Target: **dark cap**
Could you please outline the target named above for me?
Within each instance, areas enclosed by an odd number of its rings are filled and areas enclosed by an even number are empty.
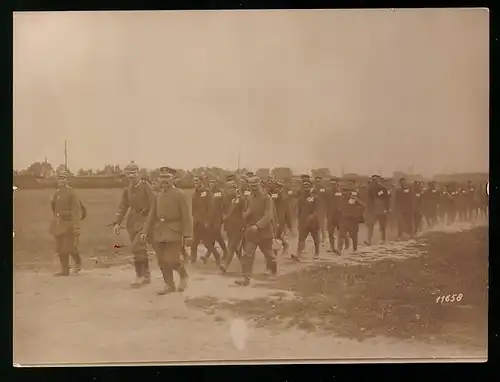
[[[139,171],[139,167],[134,163],[136,162],[132,161],[124,168],[125,173],[129,174],[138,173]]]
[[[248,184],[251,185],[260,185],[261,183],[261,182],[260,178],[254,175],[248,178]]]
[[[235,181],[236,179],[236,175],[234,174],[230,174],[226,176],[226,182]]]
[[[279,187],[283,187],[284,186],[283,182],[279,181],[276,181],[276,185]]]
[[[246,173],[245,176],[249,178],[255,176],[255,173],[250,171]]]
[[[159,168],[159,177],[167,177],[174,176],[178,173],[177,172],[175,169],[165,166]]]
[[[314,179],[317,180],[321,180],[324,179],[320,176],[315,176]]]
[[[402,177],[398,180],[401,182],[402,181],[406,181],[406,178],[404,177]]]
[[[67,166],[61,165],[57,168],[56,173],[58,178],[63,179],[67,179],[69,176],[69,172],[66,167]]]
[[[381,179],[381,176],[376,174],[372,175],[371,178],[372,180]]]

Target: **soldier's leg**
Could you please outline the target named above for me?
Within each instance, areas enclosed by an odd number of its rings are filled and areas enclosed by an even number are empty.
[[[329,252],[336,252],[335,243],[335,238],[334,234],[335,228],[334,223],[332,218],[328,219],[327,226],[328,235],[330,248]]]
[[[182,292],[187,288],[187,283],[188,275],[185,267],[183,262],[181,258],[182,242],[180,241],[166,243],[165,255],[166,265],[167,271],[170,272],[170,269],[174,270],[179,273],[180,278],[180,282],[177,291]]]
[[[273,277],[277,275],[277,261],[272,247],[273,243],[273,239],[263,239],[265,240],[261,240],[258,244],[258,247],[263,254],[265,258],[267,266],[267,268]]]
[[[136,286],[144,284],[149,284],[151,281],[150,269],[149,264],[149,259],[147,251],[147,244],[143,242],[140,238],[141,231],[137,231],[132,237],[132,253],[134,257],[134,263],[136,270],[137,279],[132,285]]]
[[[80,254],[78,249],[79,239],[79,233],[73,233],[73,240],[72,250],[70,254],[75,264],[74,272],[77,273],[81,271],[81,269],[82,263]]]
[[[339,233],[338,246],[337,251],[340,255],[342,251],[344,246],[347,242],[347,235],[348,225],[347,218],[345,217],[340,218]]]
[[[305,241],[309,233],[306,227],[301,226],[303,225],[299,225],[298,239],[297,250],[296,259],[300,258],[305,248]],[[293,254],[292,257],[294,257]]]
[[[198,222],[193,225],[193,236],[191,248],[191,254],[190,258],[192,264],[196,263],[197,259],[197,253],[198,247],[201,241],[202,235],[201,226]]]
[[[227,231],[228,242],[228,246],[227,255],[223,264],[219,267],[224,274],[226,272],[231,263],[235,253],[237,253],[240,249],[241,240],[242,236],[242,231]],[[239,258],[238,254],[237,255]]]
[[[401,239],[404,231],[404,225],[405,223],[403,213],[399,212],[397,216],[397,238],[400,239]]]
[[[313,240],[314,246],[314,257],[319,257],[320,247],[320,235],[321,227],[313,226],[309,228],[309,232]]]
[[[218,244],[223,252],[223,256],[224,258],[227,257],[228,248],[226,244],[222,235],[222,229],[223,228],[219,227],[218,228],[215,232],[215,239]]]
[[[251,276],[252,274],[253,264],[257,247],[257,243],[256,242],[245,239],[242,257],[241,259],[243,280],[237,280],[234,282],[238,285],[244,286],[249,285]]]
[[[216,266],[220,266],[220,262],[221,256],[217,249],[215,247],[215,238],[214,229],[208,229],[204,231],[203,243],[207,248],[207,253],[202,259],[205,263],[208,261],[210,254],[213,254],[216,262]]]
[[[64,234],[56,237],[56,251],[58,255],[60,262],[61,271],[57,273],[56,272],[55,276],[69,276],[69,256],[70,250],[68,250],[68,243],[67,245],[68,238],[68,234]]]
[[[349,226],[349,232],[352,239],[353,249],[354,252],[356,252],[358,247],[358,237],[359,227],[359,223],[357,219],[353,218],[350,223]]]
[[[385,214],[380,214],[379,216],[378,214],[377,220],[379,224],[379,227],[381,235],[381,241],[384,242],[386,241],[387,221],[387,215]]]
[[[290,247],[288,242],[285,237],[286,224],[285,223],[281,223],[278,225],[278,229],[277,236],[276,238],[280,240],[282,244],[283,248],[282,255],[287,256],[289,248]]]
[[[168,263],[167,256],[167,243],[155,243],[153,246],[155,252],[165,285],[163,289],[158,292],[158,295],[164,295],[170,293],[175,292],[175,285],[173,275],[173,270],[172,265]]]

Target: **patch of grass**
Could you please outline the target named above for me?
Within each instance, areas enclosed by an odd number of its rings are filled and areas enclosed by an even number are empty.
[[[446,342],[482,347],[486,346],[487,336],[487,294],[488,238],[487,228],[477,228],[472,230],[453,234],[431,233],[419,239],[416,245],[427,252],[422,256],[399,261],[385,260],[368,265],[354,266],[321,265],[285,275],[268,286],[274,289],[292,291],[299,297],[293,300],[266,298],[241,301],[220,302],[213,298],[202,298],[189,300],[190,306],[212,311],[221,309],[252,318],[257,326],[281,326],[296,327],[309,331],[321,329],[334,332],[338,335],[359,339],[382,335],[400,338],[426,340],[433,338]],[[436,303],[437,296],[462,293],[464,297],[459,303]]]

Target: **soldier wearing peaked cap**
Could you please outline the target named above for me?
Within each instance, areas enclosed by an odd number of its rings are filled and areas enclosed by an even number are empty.
[[[337,248],[335,245],[335,232],[337,231],[340,239],[340,228],[341,216],[340,209],[342,198],[342,191],[340,185],[340,179],[337,177],[332,177],[330,180],[330,188],[327,192],[326,202],[325,205],[327,220],[327,229],[329,237],[330,251],[331,252],[337,253]]]
[[[283,249],[283,255],[287,256],[289,245],[285,237],[286,228],[291,229],[291,220],[290,199],[284,190],[282,182],[272,181],[269,185],[268,193],[273,201],[274,207],[274,220],[275,238],[281,241]]]
[[[69,173],[64,166],[60,166],[57,170],[57,189],[52,198],[51,203],[51,208],[53,213],[53,217],[51,221],[49,231],[54,236],[56,243],[56,251],[59,257],[62,270],[54,275],[59,276],[69,276],[69,258],[72,257],[75,263],[75,274],[81,270],[81,260],[78,249],[78,241],[80,233],[80,220],[84,218],[84,209],[75,191],[68,184]]]
[[[382,182],[382,178],[378,175],[372,175],[368,188],[367,195],[366,221],[368,229],[368,238],[366,244],[371,245],[375,226],[378,222],[381,235],[382,242],[386,242],[387,213],[388,214],[390,207],[390,196],[387,189]]]
[[[131,249],[134,257],[134,263],[136,278],[131,287],[138,287],[150,283],[151,279],[149,267],[149,260],[147,252],[147,244],[141,241],[140,235],[141,233],[155,197],[152,187],[147,183],[141,180],[138,167],[132,160],[125,168],[125,174],[128,180],[128,186],[123,189],[120,203],[114,224],[115,233],[119,235],[121,225],[128,211],[130,210],[126,223],[126,227],[132,247]]]
[[[422,209],[425,220],[428,227],[432,227],[436,225],[438,221],[439,194],[439,192],[436,188],[436,182],[431,180],[428,184],[428,188],[423,191],[422,198]]]
[[[265,256],[267,268],[271,271],[272,276],[277,276],[277,265],[275,255],[273,249],[273,205],[271,197],[264,193],[260,185],[260,179],[252,176],[249,180],[250,189],[252,194],[248,201],[247,208],[243,215],[246,222],[242,260],[242,267],[243,279],[235,282],[238,285],[245,286],[249,285],[256,251],[258,247]]]
[[[314,243],[314,257],[319,257],[319,228],[319,217],[320,209],[318,197],[313,191],[312,187],[312,183],[308,177],[302,177],[302,189],[298,197],[298,228],[299,232],[297,254],[290,257],[299,262],[305,247],[305,242],[308,236],[311,235]]]
[[[206,239],[211,240],[214,250],[208,253],[201,259],[206,263],[212,253],[214,256],[217,264],[220,268],[220,255],[215,246],[215,242],[218,243],[223,252],[223,258],[227,258],[227,247],[222,236],[223,214],[223,197],[224,199],[223,191],[218,186],[217,179],[213,176],[209,181],[209,190],[212,196],[209,222],[209,226],[207,234],[210,237]]]
[[[363,214],[363,210],[366,206],[359,196],[359,193],[355,186],[355,181],[351,178],[343,190],[340,205],[340,213],[341,217],[340,226],[340,230],[337,253],[341,254],[345,243],[347,249],[349,245],[349,237],[352,241],[353,251],[357,251],[358,242],[359,224]]]
[[[401,239],[403,233],[405,233],[411,237],[413,237],[414,233],[414,207],[415,201],[414,192],[408,183],[405,178],[400,178],[400,186],[395,192],[395,206],[396,214],[398,222],[398,239]]]
[[[314,182],[314,191],[318,199],[318,208],[319,210],[318,215],[320,234],[320,238],[321,244],[325,242],[327,236],[326,229],[326,205],[327,191],[325,186],[323,183],[323,178],[319,176],[316,176]]]
[[[154,198],[141,234],[141,240],[145,243],[149,237],[154,248],[159,266],[162,273],[165,284],[164,289],[158,293],[164,295],[176,291],[184,291],[187,287],[187,281],[188,275],[181,258],[182,249],[185,244],[190,245],[192,234],[192,219],[186,195],[174,186],[175,170],[168,167],[161,167],[159,177],[159,186],[160,190]],[[178,272],[180,277],[179,287],[176,289],[173,274],[174,270]]]

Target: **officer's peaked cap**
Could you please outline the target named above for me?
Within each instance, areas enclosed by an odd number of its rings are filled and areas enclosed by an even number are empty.
[[[174,176],[178,173],[177,172],[175,169],[165,166],[159,168],[159,176],[161,177]]]
[[[125,172],[128,173],[135,173],[139,172],[139,167],[134,163],[136,162],[132,161],[125,167]]]

